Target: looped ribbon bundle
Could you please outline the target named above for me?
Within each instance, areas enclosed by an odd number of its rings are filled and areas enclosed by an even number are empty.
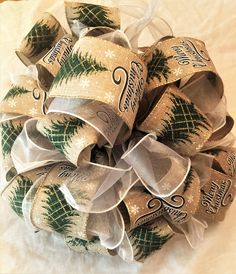
[[[193,248],[201,240],[208,222],[222,221],[235,196],[235,171],[236,155],[233,146],[234,138],[230,132],[233,126],[233,119],[227,114],[222,82],[202,41],[193,38],[166,36],[149,47],[138,46],[138,35],[146,26],[153,27],[154,18],[146,15],[124,31],[120,30],[119,8],[86,3],[82,1],[65,1],[65,12],[72,34],[67,33],[55,17],[48,13],[43,14],[28,33],[16,51],[17,55],[27,67],[27,73],[15,77],[1,103],[1,137],[3,170],[5,185],[2,193],[16,213],[36,230],[54,231],[63,234],[67,245],[78,252],[96,252],[107,255],[118,254],[127,261],[142,261],[155,251],[160,249],[174,234],[183,234]]]

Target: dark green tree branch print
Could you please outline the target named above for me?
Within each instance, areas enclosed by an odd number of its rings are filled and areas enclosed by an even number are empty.
[[[57,149],[64,154],[66,154],[66,147],[71,145],[70,144],[71,140],[74,135],[78,133],[78,128],[84,126],[85,122],[77,118],[73,118],[75,119],[66,119],[62,121],[57,121],[59,120],[52,121],[52,125],[48,127],[44,127],[44,132],[41,133],[46,136],[55,147]]]
[[[153,53],[151,61],[149,62],[147,66],[148,68],[148,72],[147,81],[149,85],[152,79],[153,81],[155,77],[156,78],[160,81],[161,81],[161,77],[164,77],[167,82],[168,78],[168,77],[171,72],[169,67],[168,64],[168,59],[172,58],[171,57],[167,57],[161,50],[157,49],[155,49],[154,53]]]
[[[114,22],[110,19],[110,13],[109,8],[107,8],[103,6],[92,4],[85,4],[80,3],[79,6],[75,7],[73,12],[75,17],[71,19],[73,20],[77,20],[81,23],[86,27],[91,27],[104,26],[112,28],[117,28],[117,27]]]
[[[209,130],[210,126],[206,118],[198,112],[193,103],[189,103],[180,97],[172,93],[171,92],[170,97],[173,104],[170,108],[170,110],[167,114],[168,118],[163,119],[163,128],[158,135],[158,141],[165,142],[169,141],[177,144],[180,143],[185,143],[187,142],[192,143],[191,139],[191,135],[194,134],[200,137],[200,132],[202,129]]]
[[[11,208],[12,208],[19,217],[23,217],[22,207],[22,203],[26,195],[30,189],[33,184],[32,180],[31,180],[27,177],[20,175],[16,177],[17,184],[11,192],[11,196],[9,196],[9,200]]]
[[[47,196],[46,200],[42,201],[44,202],[44,206],[43,207],[46,211],[43,215],[48,225],[52,230],[57,232],[59,233],[66,234],[70,232],[71,231],[71,227],[76,224],[72,221],[73,217],[79,216],[79,215],[78,211],[71,207],[67,202],[63,194],[59,189],[60,185],[58,184],[54,184],[52,185],[44,186],[44,192]]]
[[[129,234],[129,238],[134,249],[134,256],[138,261],[142,261],[147,257],[153,252],[162,248],[162,246],[173,236],[168,234],[163,236],[158,232],[147,226],[143,225],[132,230]]]
[[[184,185],[183,194],[190,188],[192,181],[193,183],[194,177],[193,171],[192,167],[191,167],[187,176],[184,182]]]
[[[23,129],[23,127],[21,124],[17,125],[13,125],[13,122],[11,121],[6,121],[1,124],[1,138],[2,150],[3,156],[4,158],[11,153],[11,150],[14,143],[16,139]]]
[[[42,21],[38,22],[37,22],[25,38],[27,42],[26,46],[31,48],[30,49],[30,57],[36,56],[40,54],[45,50],[47,49],[47,50],[51,49],[56,38],[58,34],[60,28],[59,24],[56,24],[52,27],[48,26],[47,24]]]
[[[68,236],[66,238],[66,243],[74,247],[75,247],[79,246],[83,248],[87,251],[89,250],[89,246],[97,243],[98,241],[99,243],[99,239],[98,237],[94,237],[90,240],[84,240],[76,237]]]
[[[55,78],[52,85],[61,85],[61,84],[64,80],[65,82],[66,83],[74,77],[79,77],[83,75],[87,75],[95,73],[104,71],[108,71],[108,69],[100,63],[99,63],[94,59],[86,53],[84,56],[80,51],[79,55],[78,53],[72,53],[61,68]]]
[[[5,101],[10,99],[14,99],[16,97],[20,96],[24,94],[26,94],[32,92],[28,90],[23,87],[17,86],[13,86],[8,92],[4,98],[3,100]]]

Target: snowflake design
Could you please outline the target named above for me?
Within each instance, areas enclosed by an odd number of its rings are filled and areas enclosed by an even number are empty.
[[[195,200],[194,199],[193,195],[189,195],[187,198],[187,200],[190,204],[191,203]]]
[[[9,100],[8,104],[9,106],[9,107],[13,108],[16,107],[16,102],[13,98],[13,100]]]
[[[131,207],[131,213],[133,213],[135,215],[139,213],[139,207],[136,205],[132,206]]]
[[[86,237],[85,233],[80,231],[77,231],[76,234],[80,239],[85,239]]]
[[[86,141],[84,137],[80,137],[82,138],[78,138],[78,140],[76,142],[76,146],[80,148],[84,148],[84,146],[86,143]]]
[[[90,83],[90,80],[85,78],[85,79],[80,80],[79,85],[80,87],[84,89],[89,87]]]
[[[87,186],[86,184],[85,188],[87,191],[91,191],[94,190],[94,186],[91,184],[87,183]]]
[[[33,84],[33,80],[27,80],[26,82],[27,84],[32,85]]]
[[[33,108],[29,110],[29,113],[31,116],[35,116],[38,112],[36,108]]]
[[[173,74],[178,77],[179,76],[183,73],[183,69],[182,69],[179,67],[173,70]]]
[[[169,191],[171,187],[169,183],[164,183],[162,188],[164,189],[162,190]]]
[[[42,219],[40,217],[36,217],[35,219],[34,217],[35,224],[38,225],[42,224]]]
[[[109,103],[113,103],[114,102],[114,98],[115,96],[111,93],[113,92],[107,92],[106,94],[105,92],[104,99]]]
[[[109,49],[105,51],[105,57],[110,58],[111,59],[115,57],[115,55],[114,51],[113,51]]]

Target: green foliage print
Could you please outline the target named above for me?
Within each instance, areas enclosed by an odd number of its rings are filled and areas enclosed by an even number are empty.
[[[22,203],[27,193],[30,189],[33,184],[33,182],[27,177],[20,175],[18,176],[17,176],[15,180],[16,180],[17,184],[11,191],[11,195],[9,196],[9,200],[11,208],[12,208],[19,217],[23,217],[22,207]]]
[[[5,157],[10,154],[12,147],[16,139],[21,132],[23,128],[23,127],[21,124],[17,125],[13,125],[12,120],[4,122],[1,125],[1,135],[2,133],[1,139],[3,157],[5,158]]]
[[[72,53],[61,68],[55,78],[52,85],[53,86],[61,85],[61,84],[64,80],[65,82],[66,83],[74,77],[79,77],[83,75],[88,75],[104,71],[108,71],[108,69],[100,63],[98,62],[86,53],[85,55],[82,55],[82,53]]]
[[[147,82],[149,83],[155,78],[156,78],[160,81],[161,81],[161,77],[164,77],[167,82],[168,78],[168,77],[171,72],[169,67],[168,66],[168,59],[172,58],[171,57],[167,57],[161,50],[157,49],[156,49],[153,54],[151,61],[148,63],[147,68],[148,66],[148,71]]]
[[[46,127],[44,128],[44,132],[42,132],[58,150],[64,154],[67,154],[66,147],[70,146],[70,143],[73,136],[78,133],[77,131],[79,127],[84,127],[82,126],[86,123],[85,122],[77,118],[73,118],[75,119],[65,119],[62,121],[60,121],[56,120],[51,122],[53,123],[49,126],[51,127]]]
[[[142,225],[132,230],[129,234],[129,238],[132,245],[134,249],[134,256],[138,261],[142,261],[146,258],[153,252],[162,248],[162,246],[173,236],[168,234],[162,236],[158,231],[154,230],[148,226],[144,225]]]
[[[55,231],[59,233],[66,234],[70,232],[71,231],[71,227],[75,224],[72,219],[74,217],[79,215],[78,211],[71,207],[67,202],[63,194],[59,189],[60,185],[58,184],[52,184],[54,185],[49,185],[42,187],[44,188],[44,192],[47,196],[46,200],[43,200],[44,204],[43,208],[46,210],[44,214],[43,212],[44,217],[47,222],[48,226],[54,231]]]
[[[162,142],[170,141],[177,144],[180,143],[185,143],[187,142],[192,143],[191,139],[191,135],[194,134],[200,136],[200,130],[204,129],[208,130],[210,126],[206,118],[197,111],[193,103],[189,103],[184,100],[180,97],[175,95],[176,94],[171,93],[171,100],[173,104],[170,109],[169,113],[167,113],[168,118],[163,120],[163,128],[158,135],[158,140]]]
[[[84,240],[77,237],[67,236],[66,238],[66,242],[67,244],[72,246],[75,247],[79,246],[87,251],[89,250],[89,246],[97,243],[98,241],[99,243],[99,239],[98,237],[94,237],[90,240]]]
[[[14,99],[16,97],[20,96],[24,94],[26,94],[32,92],[22,87],[18,86],[13,86],[8,92],[4,98],[3,100],[5,101],[10,99]]]
[[[74,7],[73,15],[74,13],[74,18],[71,19],[73,20],[77,20],[81,23],[86,27],[91,27],[104,26],[112,28],[117,28],[117,27],[114,22],[110,19],[110,13],[109,9],[103,6],[92,4],[91,4],[82,3],[78,5],[80,6]]]
[[[30,57],[36,56],[40,54],[45,50],[47,49],[47,50],[51,49],[56,38],[58,34],[60,26],[57,24],[52,27],[48,26],[47,24],[42,21],[38,22],[37,22],[25,38],[27,42],[26,46],[31,48],[30,53]]]

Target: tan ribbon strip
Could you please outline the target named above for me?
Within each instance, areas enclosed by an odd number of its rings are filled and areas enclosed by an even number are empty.
[[[131,130],[143,95],[144,86],[146,78],[146,67],[140,58],[130,50],[117,45],[111,42],[92,37],[84,37],[75,44],[72,54],[57,74],[52,85],[50,92],[50,97],[77,98],[104,102],[113,108],[115,112],[127,125]]]
[[[172,223],[180,224],[186,222],[195,212],[197,208],[199,200],[200,194],[200,183],[199,178],[197,174],[193,168],[191,168],[187,177],[184,182],[176,192],[170,196],[166,198],[160,198],[151,194],[148,190],[141,185],[135,185],[128,193],[123,201],[119,207],[125,220],[126,228],[128,231],[146,223],[155,219],[163,215],[168,215]],[[170,187],[169,185],[165,185],[166,188]]]
[[[160,217],[144,225],[138,227],[132,230],[128,233],[128,237],[133,250],[134,260],[142,262],[155,251],[160,250],[165,243],[173,237],[174,232],[163,217]]]
[[[65,238],[65,242],[68,247],[73,250],[77,252],[84,253],[92,253],[104,255],[108,256],[115,255],[114,251],[111,251],[102,246],[98,237],[95,237],[90,240],[85,240],[78,238],[80,237],[66,236]]]
[[[94,4],[86,3],[86,1],[65,1],[65,8],[66,16],[68,23],[72,30],[73,31],[76,27],[79,31],[74,33],[77,33],[84,28],[91,27],[100,27],[98,26],[108,27],[114,29],[120,29],[120,22],[119,9],[117,8],[103,6]]]
[[[29,65],[37,63],[55,44],[65,33],[64,29],[63,29],[58,21],[49,13],[43,13],[41,17],[37,21],[33,27],[30,31],[25,37],[22,41],[19,47],[16,51],[17,55],[24,64],[28,66]]]
[[[224,126],[220,128],[212,134],[212,135],[209,139],[204,146],[204,150],[213,148],[218,146],[221,145],[222,140],[224,140],[223,138],[227,136],[231,131],[234,125],[234,120],[231,116],[227,115],[226,118],[226,120]]]
[[[100,134],[92,127],[81,120],[72,116],[63,114],[59,114],[48,114],[38,121],[37,126],[38,131],[42,134],[49,139],[49,140],[54,146],[57,149],[66,156],[67,159],[75,165],[84,160],[90,161],[91,149],[99,142]]]
[[[4,98],[0,104],[0,112],[5,113],[9,113],[22,114],[31,117],[39,117],[45,114],[45,108],[44,103],[47,97],[47,93],[38,87],[37,81],[31,77],[23,75],[16,76],[15,83],[11,85]]]
[[[68,163],[60,163],[53,167],[48,174],[45,179],[40,186],[39,186],[32,204],[31,213],[31,220],[33,225],[38,228],[49,231],[55,231],[62,234],[67,235],[78,237],[82,239],[88,240],[88,236],[86,230],[87,223],[89,214],[80,212],[74,209],[68,204],[59,188],[64,181],[70,176],[75,168],[72,164]]]
[[[217,76],[217,73],[211,59],[210,58],[203,42],[193,38],[182,37],[176,38],[166,39],[162,41],[155,43],[154,45],[147,49],[143,56],[146,63],[148,67],[148,72],[146,90],[148,93],[154,89],[161,86],[171,83],[175,82],[186,77],[190,77],[194,74],[200,72],[214,72]]]
[[[183,155],[190,156],[198,153],[212,134],[212,127],[210,122],[206,116],[174,85],[168,85],[158,96],[153,108],[145,119],[138,128],[142,131],[157,134],[158,140],[164,143]]]
[[[233,201],[236,194],[236,182],[235,175],[236,167],[235,169],[236,157],[235,148],[214,148],[208,152],[214,155],[213,167],[210,180],[201,188],[201,196],[199,206],[197,212],[200,216],[209,220],[216,221],[223,221],[226,213]]]
[[[2,158],[3,160],[1,164],[2,164],[2,168],[5,172],[4,176],[6,181],[9,182],[17,173],[12,161],[11,154],[12,147],[16,139],[23,129],[24,124],[28,117],[22,116],[17,118],[4,121],[0,123],[0,128],[1,148]]]
[[[37,179],[44,175],[48,173],[52,166],[53,165],[48,165],[50,166],[44,166],[24,173],[17,175],[8,185],[3,191],[2,194],[4,198],[8,200],[11,207],[19,217],[23,217],[22,204],[24,199],[26,195]]]
[[[203,218],[213,221],[223,221],[226,213],[232,203],[236,193],[236,186],[235,188],[236,182],[235,177],[231,177],[215,170],[213,170],[212,173],[211,180],[201,188],[201,196],[199,206],[197,213]]]
[[[43,90],[49,90],[54,78],[58,72],[69,56],[76,41],[76,39],[72,36],[68,34],[64,36],[55,44],[55,46],[51,48],[47,54],[43,57],[39,61],[36,65],[37,71],[38,71],[39,85]]]
[[[214,158],[214,163],[215,169],[220,170],[227,175],[234,177],[236,176],[236,149],[231,147],[226,147],[228,148],[216,148],[210,151],[215,157]]]

